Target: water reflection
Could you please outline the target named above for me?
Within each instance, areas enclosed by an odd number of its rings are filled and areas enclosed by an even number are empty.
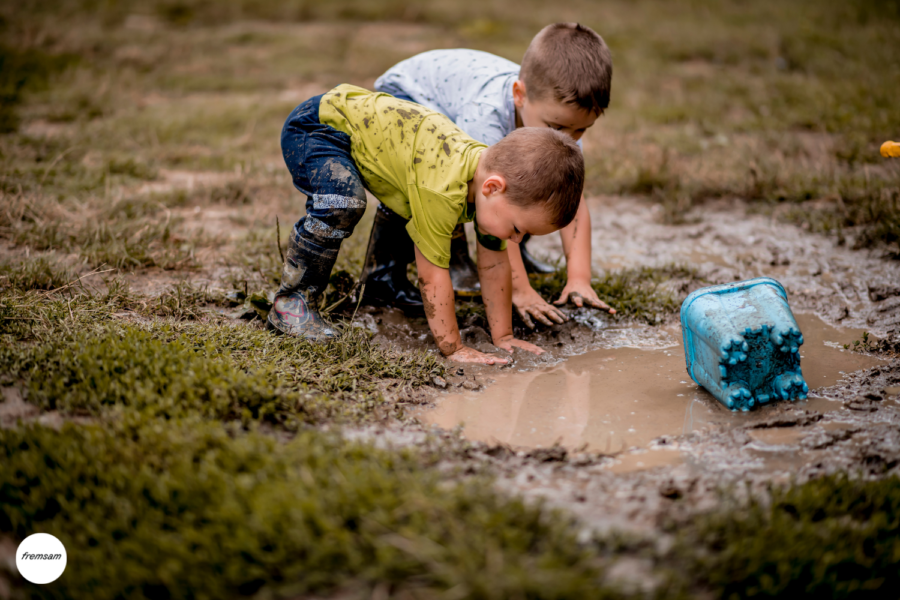
[[[587,445],[590,450],[608,452],[644,446],[659,436],[680,434],[712,427],[728,427],[746,422],[753,414],[731,412],[691,381],[686,373],[679,329],[665,331],[670,346],[659,348],[659,336],[652,340],[653,347],[619,347],[602,349],[572,358],[554,367],[525,373],[514,372],[504,373],[485,391],[453,394],[440,398],[437,408],[419,414],[421,420],[447,428],[463,424],[465,437],[476,440],[504,442],[517,447],[544,447],[559,443],[571,448]],[[803,374],[812,389],[834,384],[846,373],[880,364],[878,359],[844,351],[839,346],[858,338],[862,331],[832,328],[815,316],[800,314],[797,319],[806,341],[801,354]],[[822,412],[836,408],[837,404],[811,394],[810,400],[797,405]]]

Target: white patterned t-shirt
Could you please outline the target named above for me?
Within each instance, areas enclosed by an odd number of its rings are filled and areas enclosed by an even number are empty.
[[[513,100],[513,84],[519,77],[519,65],[503,58],[481,51],[465,49],[431,50],[414,56],[397,64],[381,76],[375,83],[376,91],[407,97],[418,103],[447,116],[471,138],[492,146],[515,129],[515,106]]]

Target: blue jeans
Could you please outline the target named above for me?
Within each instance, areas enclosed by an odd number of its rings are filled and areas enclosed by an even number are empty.
[[[295,226],[295,233],[310,242],[328,248],[338,248],[343,239],[351,235],[355,226],[365,212],[366,198],[363,180],[351,156],[350,136],[319,121],[320,95],[309,99],[298,106],[291,112],[282,130],[281,141],[284,160],[292,176],[294,186],[307,196],[306,207],[306,216],[300,219]]]

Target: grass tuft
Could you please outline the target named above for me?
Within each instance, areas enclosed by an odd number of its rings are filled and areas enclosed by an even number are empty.
[[[5,342],[0,353],[0,369],[6,382],[24,381],[32,392],[29,398],[46,409],[100,415],[103,407],[119,406],[169,418],[195,414],[228,420],[272,420],[294,428],[298,422],[377,418],[386,391],[401,399],[444,373],[443,364],[431,353],[390,351],[371,342],[369,333],[358,327],[344,326],[341,337],[322,345],[266,332],[253,324],[223,322],[222,318],[210,319],[200,306],[210,298],[200,291],[187,292],[173,309],[165,296],[153,300],[134,295],[117,280],[111,280],[102,293],[71,287],[63,294],[18,291],[0,296],[0,335]],[[169,318],[146,321],[121,320],[129,315]]]
[[[598,557],[577,542],[575,524],[567,517],[500,495],[480,479],[449,486],[414,452],[391,452],[341,439],[338,435],[312,431],[302,433],[286,444],[255,432],[243,433],[209,422],[168,422],[132,418],[102,426],[64,426],[60,432],[34,425],[0,432],[0,530],[21,538],[36,530],[52,531],[69,548],[80,548],[78,563],[50,588],[54,597],[89,597],[101,600],[126,597],[231,598],[255,594],[265,597],[286,597],[339,590],[370,594],[373,588],[430,597],[451,589],[469,598],[613,598],[599,583]]]
[[[72,282],[76,277],[70,269],[47,257],[39,257],[16,261],[12,261],[0,264],[0,291],[9,288],[20,291],[39,290],[54,290]]]
[[[37,353],[33,360],[35,365],[27,376],[29,380],[28,399],[45,410],[61,410],[68,414],[99,416],[105,408],[120,407],[136,410],[153,417],[178,418],[196,414],[210,419],[231,420],[271,420],[282,422],[304,410],[298,399],[278,390],[278,380],[264,372],[244,373],[221,350],[208,343],[200,348],[189,347],[182,338],[163,343],[147,332],[127,328],[98,336],[87,345],[50,346]]]
[[[83,207],[77,217],[75,203],[62,203],[51,198],[17,195],[12,197],[0,219],[0,231],[4,230],[14,243],[40,251],[77,252],[91,267],[140,268],[155,266],[165,269],[185,269],[197,266],[193,257],[193,248],[203,241],[201,236],[188,237],[173,231],[180,221],[158,202],[143,200],[128,200],[93,211],[85,211]]]
[[[0,134],[15,132],[20,122],[20,118],[16,108],[23,102],[25,92],[45,90],[52,75],[62,71],[77,61],[77,57],[73,55],[55,55],[33,48],[19,49],[3,43],[0,46]]]
[[[692,575],[716,590],[716,596],[726,598],[761,597],[842,597],[881,598],[892,594],[900,585],[900,572],[897,568],[897,558],[900,551],[900,479],[893,477],[879,481],[861,481],[838,475],[784,488],[773,488],[769,500],[752,499],[744,504],[725,501],[719,509],[688,524],[670,524],[680,540],[673,554],[685,558]]]
[[[697,276],[695,271],[685,266],[672,264],[657,268],[649,267],[634,268],[608,272],[592,280],[592,286],[597,293],[599,298],[617,310],[616,318],[632,319],[649,324],[659,324],[669,316],[678,312],[683,298],[677,297],[671,290],[671,284],[675,282],[689,282],[695,280]],[[563,268],[550,275],[529,275],[532,283],[542,296],[552,301],[558,298],[567,280],[566,270]]]

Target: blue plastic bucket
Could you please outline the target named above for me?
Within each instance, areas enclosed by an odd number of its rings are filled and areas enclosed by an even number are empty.
[[[805,399],[808,389],[801,372],[799,348],[803,343],[803,337],[787,302],[787,295],[782,285],[774,279],[762,277],[746,281],[708,287],[697,290],[687,297],[681,306],[681,322],[687,370],[692,379],[711,393],[723,404],[733,410],[747,410],[756,405],[781,399],[786,400]]]

